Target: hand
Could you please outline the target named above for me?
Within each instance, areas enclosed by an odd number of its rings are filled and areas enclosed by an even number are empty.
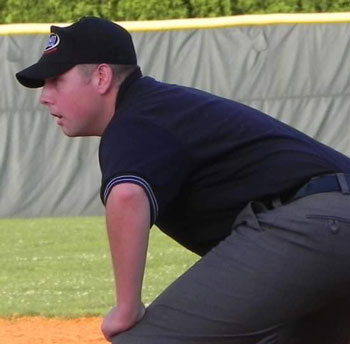
[[[105,317],[102,324],[101,328],[102,332],[105,337],[107,341],[112,342],[112,337],[118,334],[127,330],[133,326],[142,319],[145,313],[145,305],[141,304],[137,309],[124,310],[119,307],[113,307],[110,311]]]

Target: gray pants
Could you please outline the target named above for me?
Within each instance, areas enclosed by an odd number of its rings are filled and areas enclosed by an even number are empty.
[[[350,308],[348,304],[350,297],[350,195],[338,191],[308,196],[289,203],[268,209],[260,203],[252,202],[242,212],[234,224],[232,234],[213,249],[162,293],[149,307],[143,320],[130,330],[114,338],[113,344],[304,344],[350,344]]]

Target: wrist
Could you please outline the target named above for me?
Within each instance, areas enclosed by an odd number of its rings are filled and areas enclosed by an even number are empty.
[[[123,318],[133,320],[138,320],[140,316],[140,313],[144,310],[144,306],[142,302],[140,300],[139,302],[127,303],[118,303],[117,306],[118,311],[121,315]]]
[[[118,334],[127,330],[133,326],[142,319],[145,313],[145,308],[141,302],[140,308],[135,308],[128,306],[123,305],[117,306],[112,308],[108,314],[106,315],[102,324],[101,329],[103,333],[108,341],[112,341],[112,337]]]

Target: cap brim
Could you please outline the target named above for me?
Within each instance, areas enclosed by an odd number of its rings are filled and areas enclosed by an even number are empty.
[[[17,79],[23,86],[30,88],[38,88],[44,86],[46,79],[52,78],[64,73],[75,66],[75,64],[57,63],[49,63],[40,61],[30,66],[19,72],[15,74]]]

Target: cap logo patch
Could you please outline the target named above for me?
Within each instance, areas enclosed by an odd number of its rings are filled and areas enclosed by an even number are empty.
[[[44,54],[49,53],[50,53],[56,50],[58,45],[59,45],[60,41],[60,40],[59,36],[55,33],[51,33],[49,37],[49,39],[47,45],[44,50]]]

